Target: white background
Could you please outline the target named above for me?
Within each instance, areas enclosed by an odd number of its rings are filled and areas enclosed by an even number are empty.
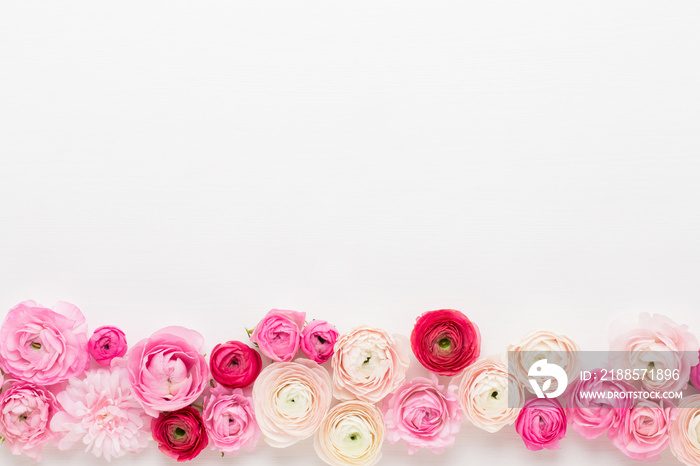
[[[553,2],[403,2],[191,2],[5,2],[0,15],[0,310],[29,298],[48,305],[61,298],[81,307],[92,328],[109,323],[124,328],[132,344],[163,326],[176,324],[199,329],[211,347],[222,340],[239,339],[272,307],[305,310],[310,318],[331,319],[342,332],[364,322],[408,335],[417,314],[444,307],[461,309],[482,328],[484,354],[498,353],[535,326],[566,333],[587,349],[606,349],[608,324],[615,315],[645,311],[665,313],[700,334],[700,6],[695,2],[590,2],[576,6]],[[605,439],[586,441],[570,430],[559,451],[528,452],[512,427],[490,435],[464,423],[457,446],[438,458],[427,452],[408,457],[404,445],[385,445],[382,465],[467,464],[632,464]],[[235,459],[239,465],[320,465],[309,440],[282,451],[265,446]],[[47,454],[47,463],[93,464],[95,460],[79,451]],[[117,464],[175,464],[152,445],[147,453]],[[207,449],[194,464],[234,463]],[[2,464],[31,463],[0,449]],[[661,464],[677,464],[668,450]]]

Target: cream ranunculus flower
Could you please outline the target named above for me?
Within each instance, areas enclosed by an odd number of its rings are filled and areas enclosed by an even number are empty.
[[[459,387],[458,398],[465,415],[475,426],[492,433],[499,431],[502,427],[514,423],[524,402],[525,396],[522,385],[517,384],[513,376],[509,375],[507,366],[499,360],[489,358],[478,361],[465,369]]]
[[[381,447],[385,433],[385,427],[381,411],[372,404],[361,401],[353,400],[338,404],[327,415],[316,434],[314,448],[321,459],[328,464],[335,466],[371,466],[377,463],[381,458]]]
[[[315,362],[305,359],[298,359],[293,362],[274,363],[265,368],[256,379],[252,392],[256,419],[267,443],[274,447],[287,447],[314,434],[329,409],[332,400],[330,376],[326,370]]]
[[[379,402],[387,395],[395,390],[404,382],[409,364],[410,353],[408,339],[402,336],[393,337],[383,330],[366,326],[357,328],[341,336],[336,342],[332,359],[334,396],[341,400],[358,399],[372,403]]]
[[[518,385],[523,386],[530,392],[534,393],[529,381],[528,372],[532,365],[539,360],[546,359],[549,364],[556,364],[565,371],[569,381],[573,381],[579,373],[579,346],[567,336],[544,330],[530,331],[519,343],[507,347],[509,362],[509,368],[514,376]],[[557,389],[557,381],[552,379],[550,391],[552,392]],[[541,387],[546,379],[536,378]]]
[[[687,465],[700,465],[700,394],[688,396],[683,398],[678,407],[678,416],[671,426],[670,437],[670,447],[672,452],[678,460]]]

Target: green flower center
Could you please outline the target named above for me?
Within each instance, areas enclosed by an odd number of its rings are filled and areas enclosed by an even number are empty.
[[[179,427],[176,427],[174,431],[174,436],[176,439],[180,439],[186,436],[186,431],[183,429]]]
[[[447,338],[443,338],[438,341],[438,344],[441,349],[449,350],[451,347],[451,340]]]
[[[31,345],[31,347],[37,350],[41,349],[42,347],[42,345],[40,343],[36,342],[32,342]]]

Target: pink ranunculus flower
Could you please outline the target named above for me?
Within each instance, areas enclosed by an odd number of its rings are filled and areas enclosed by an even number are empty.
[[[87,325],[84,317],[80,310],[72,304],[59,301],[50,309],[42,307],[33,301],[24,301],[9,311],[0,330],[0,362],[3,371],[15,378],[40,385],[53,385],[82,374],[89,366],[89,355],[87,349]]]
[[[273,360],[280,362],[288,362],[292,360],[299,350],[301,339],[301,334],[305,321],[305,313],[288,310],[281,310],[273,309],[261,320],[255,328],[250,338],[252,342],[256,343],[263,354]]]
[[[386,429],[386,437],[389,442],[396,443],[402,440],[407,443],[409,454],[415,453],[421,448],[430,449],[433,453],[440,454],[455,443],[455,436],[459,431],[462,418],[462,414],[456,394],[456,386],[445,387],[439,384],[436,376],[432,375],[430,379],[418,377],[402,385],[383,404],[383,412]]]
[[[229,341],[225,343],[216,345],[210,356],[210,367],[212,376],[215,381],[228,388],[243,388],[252,384],[260,373],[262,366],[262,361],[258,352],[244,343],[239,341]]]
[[[198,332],[181,327],[173,326],[158,331],[147,339],[142,340],[129,350],[126,356],[126,363],[133,392],[149,416],[156,417],[162,411],[174,411],[189,405],[201,395],[209,381],[209,370],[205,359],[200,352],[205,339]]]
[[[320,364],[324,363],[332,357],[334,350],[334,346],[339,334],[335,327],[326,321],[320,320],[314,320],[306,325],[302,333],[301,340],[301,350],[308,358]]]
[[[140,404],[132,394],[127,369],[119,367],[89,370],[83,379],[71,378],[66,389],[56,395],[62,409],[51,420],[51,428],[54,432],[64,435],[59,442],[59,450],[67,450],[77,443],[83,445],[97,457],[104,457],[107,461],[124,456],[128,453],[137,453],[147,446],[150,440],[149,429],[151,418],[146,415]]]
[[[404,382],[409,365],[410,357],[409,343],[405,337],[398,335],[393,337],[383,330],[378,328],[363,326],[341,336],[336,342],[334,355],[332,357],[334,396],[340,400],[358,399],[372,403],[376,403],[395,390]]]
[[[104,326],[95,330],[88,343],[88,349],[90,354],[100,365],[109,366],[112,360],[117,357],[121,357],[125,355],[127,351],[127,344],[126,337],[123,331],[116,327],[110,326]]]
[[[528,450],[535,451],[543,449],[560,449],[559,440],[563,439],[566,433],[566,428],[567,422],[564,410],[556,399],[540,398],[531,398],[525,402],[515,423],[516,432],[520,434]]]
[[[203,449],[208,445],[208,438],[203,420],[198,410],[190,406],[187,406],[175,411],[162,413],[151,421],[151,432],[153,439],[157,442],[162,453],[180,462],[190,461],[200,454]]]
[[[700,394],[688,396],[683,398],[678,407],[678,416],[671,426],[670,439],[670,447],[672,452],[678,460],[687,465],[692,466],[696,466],[700,465]]]
[[[695,388],[700,390],[700,364],[692,367],[690,371],[690,381],[691,383]]]
[[[50,428],[50,423],[57,410],[57,404],[53,393],[47,389],[27,382],[14,380],[7,380],[0,388],[0,437],[4,438],[6,443],[14,455],[25,454],[36,461],[40,461],[42,457],[42,447],[52,442],[56,435]]]
[[[633,406],[633,399],[624,394],[637,390],[627,382],[602,378],[608,373],[601,369],[591,370],[591,377],[588,381],[579,378],[568,387],[567,393],[566,412],[569,423],[573,425],[573,430],[587,439],[592,439],[597,437],[611,429],[617,429],[628,410]],[[589,397],[585,394],[600,394],[595,398]]]
[[[680,325],[665,316],[655,314],[651,316],[647,313],[643,313],[638,316],[624,316],[614,320],[610,327],[611,347],[613,367],[630,369],[647,370],[642,382],[643,389],[654,392],[671,392],[686,389],[692,367],[697,365],[699,358],[697,338],[689,332],[687,325]],[[666,371],[678,374],[671,377],[665,376]]]
[[[210,447],[223,453],[236,455],[241,449],[252,451],[262,435],[255,419],[254,407],[252,398],[244,395],[243,391],[239,388],[230,390],[220,385],[210,390],[210,394],[205,397],[203,415],[204,422],[210,441]]]
[[[637,402],[633,408],[627,410],[618,427],[608,431],[609,437],[614,446],[630,458],[641,461],[655,461],[660,458],[660,454],[670,443],[671,424],[678,414],[678,410],[672,403],[665,399],[658,403],[644,399]]]

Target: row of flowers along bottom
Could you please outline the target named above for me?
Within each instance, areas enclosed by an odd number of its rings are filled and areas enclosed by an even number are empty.
[[[40,461],[43,446],[56,442],[61,451],[82,444],[96,456],[111,459],[138,452],[154,439],[163,453],[182,462],[193,459],[208,446],[227,455],[253,449],[261,438],[272,447],[285,447],[314,435],[314,448],[322,460],[331,465],[373,465],[380,459],[382,441],[406,442],[410,454],[424,447],[438,454],[453,445],[463,419],[491,433],[513,424],[528,450],[556,449],[568,426],[587,439],[605,434],[624,455],[643,461],[654,461],[667,446],[683,464],[700,465],[700,395],[686,396],[677,407],[667,400],[587,399],[576,395],[585,388],[621,392],[632,388],[622,381],[580,380],[569,388],[564,406],[555,399],[528,396],[527,390],[511,383],[514,376],[500,358],[480,358],[481,335],[477,326],[458,310],[429,311],[418,317],[409,340],[366,325],[340,335],[333,325],[319,319],[306,323],[304,313],[272,309],[248,335],[259,351],[239,340],[217,344],[207,359],[200,353],[205,339],[195,331],[180,327],[167,327],[127,349],[125,334],[116,327],[99,327],[88,340],[86,319],[76,306],[60,301],[51,310],[28,300],[10,310],[0,329],[0,435],[13,454],[23,454]],[[632,324],[614,331],[611,350],[640,352],[664,349],[678,356],[663,362],[679,376],[663,389],[684,389],[689,382],[699,388],[698,341],[686,328],[663,316],[642,314]],[[521,352],[547,350],[573,355],[580,348],[568,337],[548,331],[534,331],[507,350]],[[406,379],[411,349],[419,363],[431,372],[431,376]],[[564,357],[557,363],[570,373],[575,365]],[[643,380],[644,390],[660,390],[653,380]],[[260,353],[273,361],[265,368]],[[527,370],[527,363],[515,370]],[[300,350],[306,358],[296,358]]]

